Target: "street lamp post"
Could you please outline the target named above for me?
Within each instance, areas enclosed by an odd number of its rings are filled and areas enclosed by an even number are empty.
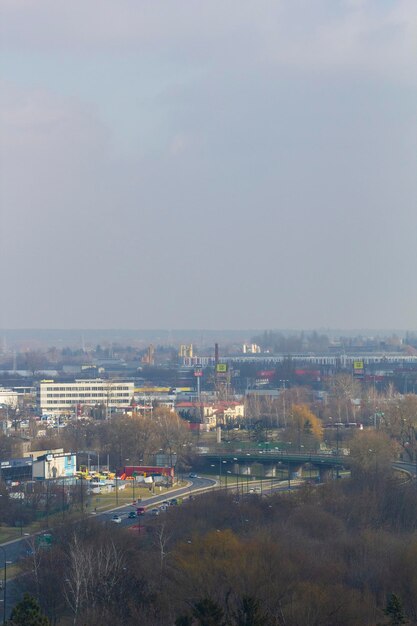
[[[220,485],[221,483],[221,468],[224,463],[224,465],[228,462],[225,460],[223,460],[221,461],[222,465],[220,467]],[[225,472],[225,476],[226,476],[225,480],[226,484],[226,490],[227,488],[227,472]]]
[[[336,478],[339,479],[339,425],[337,422],[336,427],[336,464],[337,462],[336,469]]]
[[[240,470],[240,466],[238,466],[238,470],[237,474],[235,471],[236,479],[236,486],[237,496],[239,496],[239,480]],[[234,456],[233,461],[236,462],[238,461],[237,457],[235,457]],[[417,473],[416,471],[416,475],[417,477]]]
[[[227,484],[228,476],[227,475],[232,473],[230,472],[232,471],[228,470],[226,472],[226,492],[228,487],[227,488]]]
[[[3,624],[6,624],[6,620],[7,612],[6,608],[7,592],[7,564],[10,564],[11,562],[7,560],[7,556],[6,551],[4,547],[0,545],[0,548],[3,552],[4,557],[4,561],[3,594]]]
[[[132,500],[135,501],[135,484],[136,480],[137,472],[133,471],[132,472]],[[131,460],[128,458],[124,461],[128,462]]]
[[[215,469],[215,464],[210,464],[210,467],[213,468],[213,473],[215,476],[215,471],[214,467]]]
[[[84,494],[83,477],[81,474],[79,478],[80,482],[80,500],[81,514],[84,514]]]
[[[416,485],[417,487],[417,451],[416,449],[415,456],[415,465],[416,463],[415,471]]]

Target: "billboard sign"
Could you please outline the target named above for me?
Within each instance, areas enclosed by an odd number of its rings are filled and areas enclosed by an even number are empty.
[[[354,376],[358,377],[362,377],[364,373],[364,363],[362,359],[358,359],[353,362],[353,370]]]

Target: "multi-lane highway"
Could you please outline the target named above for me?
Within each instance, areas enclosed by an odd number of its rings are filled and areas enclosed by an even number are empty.
[[[152,508],[156,508],[164,502],[177,498],[189,498],[190,495],[211,489],[216,486],[217,481],[208,478],[196,477],[193,478],[189,477],[187,486],[159,494],[150,496],[149,498],[143,499],[136,505],[124,505],[95,515],[95,517],[106,522],[110,521],[114,515],[118,515],[123,520],[118,526],[126,526],[133,525],[138,523],[138,518],[129,519],[128,515],[131,511],[135,511],[138,506],[145,507],[147,511],[145,515],[149,515]]]
[[[148,512],[154,507],[157,507],[167,500],[175,498],[189,498],[190,495],[209,490],[215,487],[217,482],[212,479],[196,477],[192,478],[190,477],[187,481],[187,486],[165,492],[157,495],[153,495],[146,499],[142,499],[139,505],[123,505],[107,511],[95,514],[94,518],[104,523],[112,524],[115,528],[120,527],[138,524],[139,518],[128,519],[129,512],[136,511],[137,506],[142,506],[146,508],[145,517],[152,514]],[[2,585],[2,570],[5,557],[9,566],[28,556],[32,549],[36,540],[36,535],[25,535],[24,537],[1,544],[3,559],[0,560],[0,585]],[[12,580],[8,581],[6,589],[7,593],[6,603],[8,616],[12,607],[20,599],[20,593],[19,586],[15,584]],[[112,523],[111,519],[116,513],[122,520],[120,524]],[[52,528],[50,531],[44,531],[36,534],[42,535],[48,532],[54,533]],[[2,599],[3,593],[0,589],[0,603]],[[90,514],[92,519],[94,514]]]
[[[213,488],[217,483],[212,479],[196,477],[187,479],[187,486],[165,492],[157,495],[153,495],[148,498],[142,500],[138,506],[146,507],[147,511],[161,504],[163,501],[179,497],[186,498],[195,493]],[[7,560],[13,563],[17,562],[22,557],[26,556],[35,536],[26,536],[0,545],[6,550]],[[112,517],[116,514],[122,518],[122,523],[114,526],[123,526],[137,523],[137,519],[128,519],[129,512],[136,511],[137,506],[129,505],[123,505],[107,511],[95,514],[94,518],[105,522],[110,521]],[[0,559],[0,579],[1,577],[1,569],[3,561]],[[38,535],[44,533],[37,533]]]

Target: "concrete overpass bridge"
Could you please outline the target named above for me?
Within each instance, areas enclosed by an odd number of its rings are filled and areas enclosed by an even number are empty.
[[[307,473],[318,475],[321,481],[327,480],[335,472],[339,476],[339,470],[349,468],[349,456],[338,454],[317,454],[306,452],[300,452],[273,450],[245,450],[238,451],[214,450],[199,454],[199,464],[202,469],[221,476],[227,474],[244,476],[249,475],[268,477],[274,477],[286,472],[293,477],[301,477]]]

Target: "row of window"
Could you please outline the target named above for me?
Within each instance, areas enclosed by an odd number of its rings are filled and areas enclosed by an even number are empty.
[[[44,409],[52,405],[68,405],[73,406],[78,403],[73,400],[64,400],[66,399],[58,400],[53,400],[49,399],[41,405]],[[123,406],[127,406],[130,404],[129,399],[112,399],[109,404],[112,405],[119,404]],[[86,404],[92,404],[91,402]]]
[[[129,398],[133,395],[125,392],[126,393],[113,393],[109,395],[101,393],[65,393],[61,394],[57,393],[52,393],[46,394],[46,398],[98,398],[107,399],[111,400],[116,397]]]
[[[50,386],[46,387],[46,391],[78,391],[82,392],[87,391],[99,391],[106,392],[110,393],[116,390],[121,391],[127,391],[134,387],[125,385],[123,386],[115,386],[111,385],[107,386],[99,385],[101,386],[91,386],[93,387],[85,386],[78,387],[70,386],[64,386],[60,387],[54,386]],[[41,388],[41,392],[45,390]]]

